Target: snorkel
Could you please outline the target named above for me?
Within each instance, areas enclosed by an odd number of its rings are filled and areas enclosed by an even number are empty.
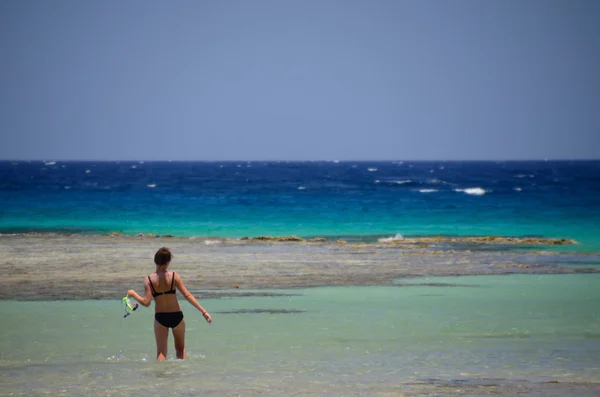
[[[133,302],[133,306],[130,302],[129,299],[126,295],[122,300],[123,305],[125,311],[124,318],[128,317],[134,311],[138,308],[138,303]]]

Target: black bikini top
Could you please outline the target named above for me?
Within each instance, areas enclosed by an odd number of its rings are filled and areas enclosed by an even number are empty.
[[[172,281],[171,285],[170,290],[162,292],[156,292],[149,275],[148,277],[150,285],[152,292],[152,296],[155,297],[167,294],[176,294],[176,290],[172,287],[174,286],[175,272],[173,272]]]

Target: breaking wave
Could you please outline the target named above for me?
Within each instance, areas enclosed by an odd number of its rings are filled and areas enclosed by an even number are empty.
[[[404,238],[402,234],[399,233],[394,236],[385,238],[381,238],[377,240],[380,242],[389,242],[394,241],[403,240]]]
[[[474,188],[456,189],[454,190],[457,192],[464,192],[465,194],[474,195],[480,196],[485,194],[486,192],[486,190],[482,188],[478,187],[472,187]]]

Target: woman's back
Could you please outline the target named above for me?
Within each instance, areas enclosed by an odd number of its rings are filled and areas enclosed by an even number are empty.
[[[176,296],[176,291],[177,285],[175,272],[160,271],[150,274],[148,277],[155,303],[155,312],[174,312],[181,311],[181,309]]]

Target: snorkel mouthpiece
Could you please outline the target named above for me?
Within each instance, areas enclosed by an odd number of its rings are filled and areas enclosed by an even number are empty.
[[[121,299],[124,306],[125,314],[124,313],[124,318],[128,317],[134,311],[139,307],[138,303],[134,302],[133,305],[130,303],[128,298],[127,296]]]

